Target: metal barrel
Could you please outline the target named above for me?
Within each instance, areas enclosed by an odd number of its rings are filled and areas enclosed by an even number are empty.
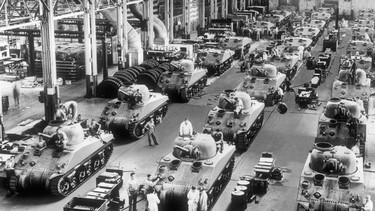
[[[233,191],[231,194],[231,210],[243,211],[245,210],[247,206],[246,201],[246,197],[244,192],[242,191]]]

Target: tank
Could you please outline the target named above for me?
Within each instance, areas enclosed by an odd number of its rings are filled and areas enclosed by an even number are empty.
[[[174,211],[176,210],[187,211],[187,194],[191,187],[202,188],[206,190],[208,197],[208,210],[211,209],[229,181],[231,177],[235,160],[234,156],[235,146],[224,143],[223,152],[218,152],[215,141],[210,134],[197,133],[190,138],[177,137],[174,141],[173,151],[166,155],[159,161],[155,176],[161,178],[156,185],[155,189],[160,192],[160,201],[159,209],[165,211]]]
[[[334,146],[328,143],[322,142],[314,144],[314,147],[308,155],[300,179],[300,184],[298,187],[297,198],[297,202],[300,206],[310,210],[322,210],[326,211],[345,210],[352,210],[348,207],[352,207],[362,202],[364,194],[364,183],[363,162],[362,158],[356,157],[353,151],[343,146]]]
[[[320,28],[312,27],[299,27],[294,30],[294,36],[302,37],[306,37],[307,38],[312,39],[312,45],[315,45],[317,42],[320,36],[323,32],[323,30],[318,29]]]
[[[299,46],[303,46],[305,48],[310,47],[313,41],[313,40],[309,38],[297,37],[287,37],[282,44],[283,45],[279,45],[278,47],[280,54],[284,54],[288,56],[291,54],[297,54],[298,56],[298,48]]]
[[[332,90],[332,98],[347,98],[352,99],[358,97],[363,100],[366,105],[371,93],[371,89],[370,87],[371,83],[371,79],[367,78],[367,74],[365,70],[358,68],[355,71],[354,75],[350,72],[353,64],[350,60],[342,60],[340,69],[338,75],[333,83]],[[364,108],[367,109],[367,106]]]
[[[363,114],[363,110],[362,106],[358,103],[354,101],[344,99],[332,98],[328,102],[325,108],[319,118],[318,124],[317,135],[315,142],[324,142],[329,143],[335,145],[340,145],[345,146],[350,149],[356,146],[359,149],[358,156],[364,156],[365,151],[366,133],[366,126],[367,118]]]
[[[332,16],[331,15],[330,13],[323,11],[316,11],[318,12],[313,12],[311,15],[311,19],[321,20],[328,21],[330,20]]]
[[[373,62],[374,55],[373,52],[374,45],[371,41],[369,37],[366,41],[366,39],[362,40],[351,40],[347,49],[347,54],[349,54],[351,59],[353,60],[355,59],[356,60],[357,68],[359,68],[369,72],[371,69]]]
[[[233,61],[234,51],[230,50],[209,49],[208,49],[204,49],[204,50],[199,51],[197,57],[199,57],[202,61],[202,63],[203,67],[207,68],[208,72],[208,75],[212,75],[217,74],[215,75],[220,75],[230,68],[232,64]]]
[[[52,120],[44,129],[39,129],[42,123],[37,124],[30,130],[26,133],[39,131],[38,135],[15,135],[9,134],[10,141],[6,150],[10,154],[15,155],[14,166],[14,171],[11,172],[9,187],[13,190],[19,192],[27,192],[44,191],[52,193],[54,195],[64,197],[70,194],[106,165],[113,151],[113,147],[111,141],[114,135],[98,131],[94,132],[87,127],[87,121],[76,122],[73,115],[73,121]],[[68,142],[64,148],[56,144],[57,137],[53,135],[58,128],[66,134]],[[4,171],[4,166],[1,166],[0,172]],[[6,153],[3,149],[2,154]],[[49,135],[53,137],[46,138]]]
[[[244,37],[228,37],[224,39],[220,44],[224,49],[228,49],[234,51],[233,59],[239,59],[246,55],[249,51],[251,44],[252,40],[250,38]]]
[[[325,28],[327,26],[327,22],[323,20],[319,20],[315,19],[311,20],[309,18],[309,21],[304,23],[304,25],[306,25],[308,27],[312,27],[316,28],[321,29]]]
[[[168,107],[168,97],[160,93],[150,92],[148,88],[144,85],[134,84],[128,84],[120,87],[118,91],[118,98],[112,100],[108,102],[101,115],[100,120],[103,129],[110,130],[116,138],[119,138],[129,134],[131,138],[139,139],[145,134],[144,127],[151,118],[153,118],[155,125],[159,124],[159,119],[164,117],[166,115]]]
[[[255,98],[266,103],[266,106],[271,106],[277,103],[281,99],[281,95],[278,94],[278,90],[283,83],[286,77],[286,74],[280,73],[277,69],[275,65],[254,62],[253,66],[248,73],[248,75],[244,77],[243,81],[237,86],[236,90],[248,93],[250,96]]]
[[[163,72],[159,79],[158,83],[158,87],[161,89],[162,93],[166,93],[170,99],[179,99],[184,102],[188,102],[192,97],[196,95],[205,88],[207,80],[207,69],[200,67],[194,67],[194,61],[186,59],[181,60],[173,61],[170,64],[170,71]]]
[[[260,129],[263,123],[264,114],[264,110],[265,104],[256,100],[252,100],[248,94],[244,92],[230,90],[226,90],[219,96],[219,104],[210,110],[204,126],[203,133],[207,133],[212,134],[219,129],[223,133],[224,137],[224,141],[233,143],[238,151],[246,151],[249,146],[256,135]],[[235,116],[234,111],[234,107],[232,101],[236,98],[241,99],[243,103],[243,110],[239,116]]]

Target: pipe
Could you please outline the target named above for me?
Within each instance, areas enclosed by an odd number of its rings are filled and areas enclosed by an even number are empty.
[[[131,49],[142,49],[142,47],[141,40],[139,35],[131,25],[127,22],[127,26],[128,32],[127,30],[128,36],[128,48]],[[105,19],[109,20],[111,24],[117,27],[118,27],[117,22],[117,12],[115,8],[101,11]]]
[[[167,42],[168,44],[168,35],[167,30],[163,22],[158,18],[154,16],[153,21],[154,21],[153,28],[155,34],[155,38],[160,38],[164,40],[166,44]],[[141,5],[139,4],[133,4],[128,6],[133,15],[137,18],[142,21],[143,19],[143,14],[139,11],[141,11]]]

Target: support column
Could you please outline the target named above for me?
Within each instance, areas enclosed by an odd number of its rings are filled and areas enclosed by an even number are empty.
[[[84,42],[86,51],[85,52],[85,63],[86,83],[86,96],[87,98],[91,98],[93,94],[92,91],[91,81],[92,71],[92,61],[91,57],[92,51],[90,50],[91,48],[91,37],[90,16],[90,7],[89,0],[84,0],[83,2],[85,10],[83,22],[84,22],[83,29],[84,27]]]
[[[98,83],[97,78],[98,74],[97,57],[97,45],[96,40],[97,42],[96,35],[96,26],[95,9],[95,4],[91,4],[90,7],[90,11],[91,31],[91,56],[92,56],[91,60],[92,68],[93,88],[93,96],[96,97],[96,92]],[[87,53],[87,48],[86,51]]]
[[[123,14],[122,1],[119,1],[117,7],[116,6],[117,16],[117,44],[118,62],[118,68],[119,70],[125,68],[125,64],[123,50],[124,42],[123,23]]]
[[[170,13],[169,14],[170,23],[169,38],[171,42],[174,38],[174,15],[173,0],[168,0],[166,1],[170,1],[170,10],[169,8]]]
[[[187,32],[186,34],[187,29],[186,31],[187,21],[187,15],[186,6],[186,2],[189,0],[182,0],[182,21],[183,31],[186,36]]]
[[[170,24],[170,15],[169,17],[170,9],[170,0],[165,0],[164,8],[164,12],[165,16],[164,14],[165,21],[164,21],[167,31],[169,38],[171,41],[169,33],[170,31],[170,27],[173,27]]]
[[[54,31],[55,27],[54,26],[53,15],[54,11],[53,6],[53,0],[45,0],[43,4],[40,0],[40,6],[42,15],[41,30],[42,52],[42,63],[44,86],[44,100],[43,98],[45,109],[45,120],[50,121],[55,119],[55,113],[57,109],[59,102],[59,96],[57,82],[56,65],[55,38]]]
[[[210,24],[213,18],[214,20],[215,18],[215,0],[210,0]]]
[[[203,29],[205,26],[205,0],[202,0],[198,1],[198,23]]]
[[[122,16],[123,20],[122,25],[123,41],[122,46],[122,52],[124,64],[125,66],[123,67],[127,68],[131,66],[132,66],[130,62],[131,62],[130,59],[126,58],[129,56],[128,45],[128,31],[127,26],[128,28],[127,13],[127,0],[122,0]]]
[[[148,48],[152,48],[151,47],[154,43],[155,35],[154,37],[153,27],[154,23],[153,6],[153,1],[151,0],[146,0],[147,9],[148,25],[148,31],[149,43]]]
[[[186,35],[190,34],[191,30],[190,12],[190,0],[186,0],[186,25],[185,29]]]
[[[28,63],[30,64],[28,74],[32,75],[35,75],[35,53],[34,38],[31,33],[28,33],[28,47],[29,45],[28,52],[28,59],[29,59]]]

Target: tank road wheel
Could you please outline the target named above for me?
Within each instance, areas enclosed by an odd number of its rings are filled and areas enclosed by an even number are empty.
[[[192,93],[190,89],[184,88],[185,89],[181,89],[180,97],[181,97],[182,102],[186,103],[189,102],[192,97]]]
[[[237,150],[241,152],[245,152],[247,150],[248,146],[249,145],[248,140],[245,133],[241,133],[237,135],[237,139],[235,143],[236,149]]]
[[[79,182],[80,183],[84,181],[86,177],[86,172],[84,169],[77,172],[78,183]]]
[[[77,179],[78,178],[74,177],[71,182],[70,185],[71,188],[74,189],[76,188],[78,183],[77,184]]]
[[[15,191],[17,190],[18,182],[18,177],[15,175],[11,175],[9,182],[9,186],[10,190]]]
[[[138,123],[133,123],[129,125],[129,133],[132,138],[139,139],[145,134],[143,131],[143,126]]]
[[[99,158],[95,158],[94,162],[93,163],[93,167],[94,171],[96,171],[100,168],[101,164],[101,162]]]
[[[69,194],[70,190],[70,183],[67,181],[63,179],[65,178],[61,175],[53,178],[52,179],[50,183],[50,187],[49,187],[53,195],[58,196],[65,196]]]

